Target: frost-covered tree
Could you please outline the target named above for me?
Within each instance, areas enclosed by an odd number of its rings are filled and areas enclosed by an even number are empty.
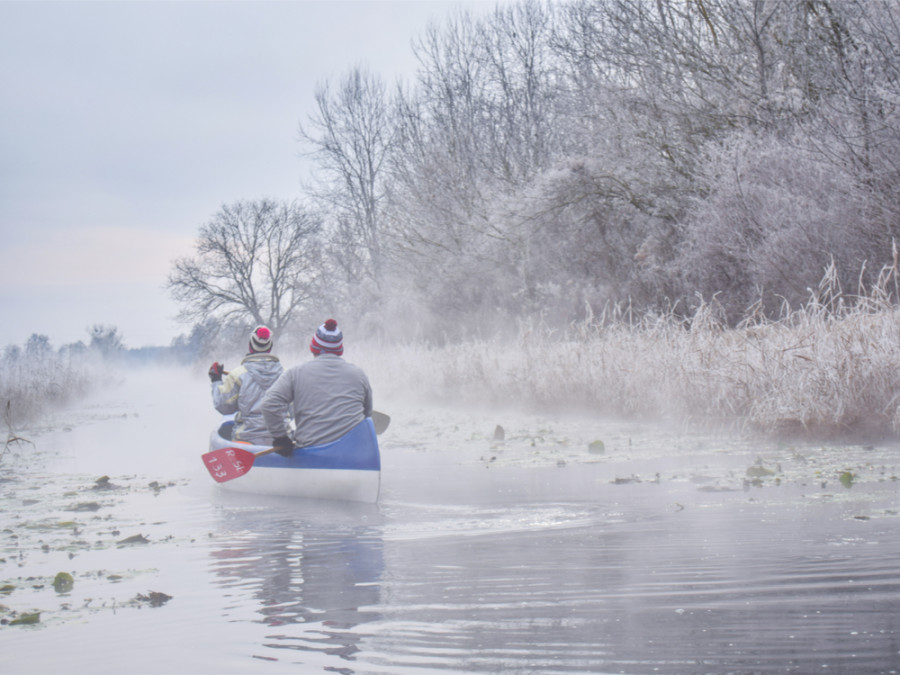
[[[433,24],[413,45],[421,66],[412,88],[398,95],[398,150],[391,163],[392,195],[389,225],[393,268],[408,276],[436,313],[448,319],[483,310],[495,317],[519,309],[523,273],[527,265],[527,247],[520,224],[504,217],[504,201],[550,164],[558,133],[554,123],[549,11],[542,3],[530,1],[497,9],[493,14],[477,19],[465,11],[452,16],[442,25]]]
[[[719,292],[718,300],[734,322],[750,307],[762,299],[767,314],[778,314],[784,302],[794,308],[807,300],[828,267],[833,265],[838,279],[847,290],[855,291],[859,280],[872,282],[890,255],[892,242],[870,200],[857,188],[851,175],[839,171],[809,148],[796,143],[791,145],[768,136],[747,133],[729,138],[729,142],[709,151],[707,167],[710,190],[691,213],[677,263],[683,271],[686,286],[710,296]]]
[[[391,110],[384,83],[370,71],[356,66],[334,86],[327,82],[316,89],[315,97],[317,108],[306,126],[300,125],[300,137],[311,149],[308,154],[316,161],[317,180],[313,190],[315,197],[324,205],[334,225],[329,240],[334,259],[354,284],[367,277],[377,282],[380,276],[382,213],[385,199],[387,162],[394,145],[394,128],[391,122]]]
[[[697,299],[715,296],[732,321],[762,298],[768,312],[803,300],[827,266],[844,289],[870,282],[900,236],[900,9],[896,3],[862,0],[570,0],[564,3],[523,0],[477,18],[462,11],[431,27],[413,43],[420,66],[415,78],[393,95],[387,122],[392,143],[380,166],[378,246],[386,290],[381,301],[399,298],[397,312],[419,297],[427,308],[436,334],[451,335],[466,329],[466,319],[477,316],[480,331],[529,313],[566,321],[600,310],[612,301],[642,312],[670,308],[690,313]],[[352,252],[345,238],[334,236],[334,246]],[[332,213],[347,213],[337,200]],[[327,100],[338,103],[337,88]]]
[[[760,299],[769,313],[777,313],[785,300],[793,307],[807,299],[828,267],[842,288],[855,292],[859,283],[872,284],[882,265],[891,260],[893,247],[900,233],[897,208],[898,176],[896,158],[900,149],[896,63],[900,55],[900,14],[893,3],[812,2],[778,7],[783,16],[775,24],[771,61],[778,76],[769,78],[768,104],[781,115],[771,115],[767,123],[720,134],[705,146],[698,190],[684,225],[685,238],[677,265],[683,272],[685,294],[698,290],[708,297],[716,292],[734,320]]]
[[[843,283],[889,259],[895,231],[890,215],[896,172],[887,159],[896,155],[893,82],[888,64],[897,62],[895,9],[888,3],[765,0],[684,2],[665,0],[584,0],[562,5],[554,44],[563,64],[561,98],[569,113],[564,119],[571,143],[551,180],[543,181],[544,213],[560,241],[576,241],[571,250],[593,259],[592,277],[616,300],[636,300],[640,306],[715,294],[735,315],[764,295],[794,299],[805,297],[833,256]],[[617,192],[629,199],[602,199]],[[595,177],[585,182],[583,166]]]
[[[89,331],[90,339],[89,348],[104,358],[112,357],[121,354],[125,348],[122,337],[117,327],[98,324],[92,327]]]
[[[24,352],[27,359],[37,360],[45,358],[53,353],[53,349],[51,345],[48,335],[34,333],[26,340]]]

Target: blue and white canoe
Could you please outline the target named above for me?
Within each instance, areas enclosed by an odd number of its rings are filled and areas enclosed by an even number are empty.
[[[243,467],[239,459],[226,467],[229,477],[219,484],[227,490],[256,494],[375,503],[378,498],[380,487],[380,455],[375,426],[371,418],[367,418],[338,440],[326,444],[295,449],[294,454],[287,458],[273,452],[267,447],[229,440],[233,420],[227,420],[210,436],[210,452],[203,456],[207,468],[216,480],[216,466],[209,466],[210,458],[221,458],[226,454],[244,458]],[[239,475],[232,479],[236,467]]]

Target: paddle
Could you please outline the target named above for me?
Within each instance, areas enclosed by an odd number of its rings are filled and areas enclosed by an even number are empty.
[[[250,470],[256,458],[274,452],[276,448],[269,448],[256,453],[243,448],[235,447],[227,447],[204,453],[202,457],[204,464],[212,477],[218,482],[225,482],[242,476]]]
[[[236,447],[225,447],[202,454],[204,464],[212,477],[219,483],[229,481],[242,476],[249,472],[256,458],[275,452],[275,448],[269,448],[255,453],[244,448]],[[390,423],[390,416],[373,410],[372,419],[376,434],[381,434],[387,429]]]
[[[373,410],[371,414],[375,430],[377,435],[381,435],[389,426],[391,419],[389,415]]]

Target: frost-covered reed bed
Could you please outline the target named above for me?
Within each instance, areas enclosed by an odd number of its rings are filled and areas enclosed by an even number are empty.
[[[516,340],[480,339],[441,347],[408,345],[365,365],[393,393],[488,405],[508,404],[555,409],[574,409],[594,414],[674,421],[703,426],[722,425],[780,433],[861,436],[894,434],[899,430],[898,399],[900,392],[900,311],[892,301],[896,294],[894,270],[887,269],[877,287],[851,297],[844,296],[830,272],[805,307],[783,310],[781,319],[771,320],[756,312],[736,328],[729,328],[719,317],[715,303],[704,303],[687,319],[671,314],[634,320],[617,311],[560,329],[537,322],[522,322]]]
[[[109,375],[109,370],[99,359],[87,354],[74,355],[57,353],[50,351],[36,355],[21,351],[8,349],[0,360],[0,405],[4,414],[0,421],[0,428],[7,427],[11,434],[13,425],[20,430],[29,423],[37,420],[47,412],[64,407],[69,402],[89,391]]]

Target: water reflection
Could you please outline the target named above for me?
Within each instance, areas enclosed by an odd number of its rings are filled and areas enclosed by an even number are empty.
[[[370,608],[380,604],[381,582],[384,571],[383,544],[376,506],[346,505],[285,500],[262,505],[223,505],[217,544],[210,553],[216,582],[226,592],[225,614],[231,620],[248,620],[248,611],[257,617],[249,620],[280,628],[281,632],[267,635],[267,647],[315,652],[350,660],[358,650],[360,637],[353,630],[358,625],[379,619],[381,614]],[[302,623],[302,632],[290,628]]]
[[[398,525],[424,516],[390,507],[386,534],[389,568],[381,620],[366,627],[379,652],[358,657],[394,673],[441,669],[470,672],[662,673],[739,672],[893,672],[900,661],[896,640],[900,632],[900,583],[895,564],[898,521],[893,516],[865,522],[853,518],[856,506],[811,509],[750,503],[739,493],[692,504],[682,510],[647,512],[655,487],[637,486],[618,493],[630,497],[620,514],[597,503],[592,517],[584,504],[563,505],[572,513],[584,512],[569,522],[553,516],[552,505],[506,505],[504,511],[470,508],[469,532],[448,523],[452,511],[441,510],[443,520],[415,530]]]
[[[216,582],[226,597],[225,620],[260,623],[267,631],[250,646],[252,658],[282,661],[286,667],[347,673],[574,673],[825,672],[894,672],[900,660],[900,577],[896,572],[900,518],[882,505],[897,503],[895,486],[838,500],[812,500],[782,491],[768,501],[749,499],[743,492],[703,493],[686,484],[617,486],[590,499],[511,501],[504,491],[497,502],[459,504],[388,501],[377,507],[294,503],[277,507],[247,503],[223,505],[212,554]]]

